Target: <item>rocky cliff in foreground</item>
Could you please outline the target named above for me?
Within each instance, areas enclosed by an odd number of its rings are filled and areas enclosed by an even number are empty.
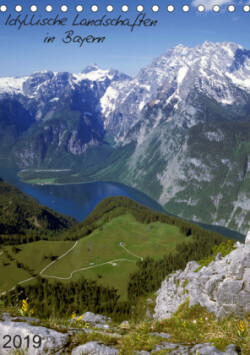
[[[250,231],[249,231],[244,244],[237,242],[235,245],[236,249],[223,258],[219,252],[214,261],[198,270],[199,264],[195,262],[189,262],[184,271],[178,271],[170,275],[163,281],[160,289],[158,290],[154,317],[157,319],[164,319],[170,317],[188,297],[190,306],[198,304],[204,307],[210,312],[214,313],[217,318],[227,317],[233,315],[242,318],[250,313]]]

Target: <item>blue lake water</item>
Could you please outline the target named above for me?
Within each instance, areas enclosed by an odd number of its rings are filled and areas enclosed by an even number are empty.
[[[157,211],[166,213],[158,203],[145,194],[137,190],[122,184],[110,182],[99,182],[65,185],[34,185],[23,183],[17,175],[18,170],[13,168],[0,167],[0,177],[12,184],[24,192],[36,198],[38,202],[59,212],[74,217],[76,220],[81,221],[86,218],[100,201],[105,198],[111,196],[126,196],[145,206]],[[244,242],[245,236],[238,232],[222,227],[209,225],[201,223],[196,223],[206,229],[212,230],[231,238]]]
[[[69,215],[80,221],[87,217],[89,214],[102,199],[111,196],[126,196],[131,198],[139,203],[156,211],[164,212],[161,206],[155,201],[142,192],[119,183],[107,182],[99,182],[65,185],[34,185],[23,183],[17,176],[17,170],[12,168],[0,167],[0,177],[12,184],[24,192],[36,198],[40,203],[61,213]]]

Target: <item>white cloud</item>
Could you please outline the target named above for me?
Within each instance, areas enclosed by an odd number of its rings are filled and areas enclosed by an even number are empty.
[[[193,0],[192,3],[192,5],[196,7],[201,4],[205,6],[205,11],[212,10],[214,5],[217,5],[222,6],[227,4],[231,4],[234,2],[231,0],[202,0],[204,1],[198,0]]]

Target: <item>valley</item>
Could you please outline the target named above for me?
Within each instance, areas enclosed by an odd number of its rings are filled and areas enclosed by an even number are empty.
[[[37,199],[39,203],[55,210],[60,213],[74,217],[77,221],[81,221],[89,215],[100,201],[105,198],[111,196],[126,196],[145,206],[146,206],[156,211],[164,212],[163,208],[155,201],[146,195],[137,190],[123,184],[111,182],[98,181],[85,183],[75,182],[68,183],[64,181],[67,177],[67,171],[62,171],[56,172],[52,169],[48,171],[39,169],[41,172],[36,172],[32,170],[28,171],[26,176],[29,178],[31,177],[30,173],[39,174],[40,178],[36,182],[38,183],[26,183],[26,180],[23,181],[18,177],[24,174],[17,169],[4,166],[0,166],[0,177],[12,184],[23,192],[28,194]],[[81,175],[71,170],[69,174],[78,175],[73,178],[75,178]],[[58,182],[57,177],[64,177],[63,182]],[[46,184],[47,179],[49,179],[50,183]],[[51,183],[52,179],[56,181],[55,183]],[[35,180],[38,175],[34,175]]]
[[[146,194],[160,204],[165,210],[181,217],[208,224],[223,226],[245,234],[249,227],[250,195],[249,145],[250,119],[249,101],[250,89],[248,80],[250,63],[250,52],[239,45],[229,42],[215,43],[206,41],[202,45],[191,48],[180,45],[168,50],[139,72],[134,78],[113,69],[103,70],[93,63],[78,74],[53,72],[49,71],[37,72],[23,78],[0,78],[0,128],[1,158],[5,157],[10,164],[24,170],[20,175],[23,181],[34,184],[69,184],[105,181],[125,184]],[[72,169],[65,173],[47,170]]]

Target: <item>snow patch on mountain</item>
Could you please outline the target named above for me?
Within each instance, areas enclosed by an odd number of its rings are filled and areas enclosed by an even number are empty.
[[[0,79],[0,94],[3,93],[12,94],[17,93],[15,94],[22,93],[22,91],[23,83],[29,78],[27,77],[21,77],[19,78],[9,77],[1,78]]]
[[[84,73],[74,74],[74,82],[77,83],[84,81],[82,80],[99,81],[103,81],[107,79],[107,78],[111,80],[112,80],[114,75],[111,74],[109,70],[105,70],[97,69],[98,70],[91,71],[87,73]]]
[[[177,77],[177,82],[180,86],[182,82],[186,75],[188,71],[188,67],[182,67],[181,69],[180,67]]]
[[[181,45],[169,50],[161,56],[157,58],[148,66],[140,71],[136,77],[127,81],[117,82],[111,84],[102,98],[101,103],[105,128],[120,137],[116,142],[129,141],[126,137],[127,132],[132,129],[141,118],[141,113],[146,106],[161,101],[165,100],[165,107],[170,116],[166,118],[170,120],[176,111],[180,109],[180,104],[184,102],[186,107],[182,106],[183,111],[198,109],[188,103],[188,97],[192,91],[204,94],[209,97],[224,105],[233,105],[237,99],[238,104],[243,100],[243,95],[236,94],[239,89],[250,93],[250,70],[250,52],[245,52],[241,46],[231,43],[212,43],[207,41],[202,45],[192,48]],[[195,125],[194,114],[190,113],[190,123],[186,116],[185,120],[189,126]],[[244,63],[242,64],[241,55],[244,55]]]
[[[106,113],[114,111],[116,107],[116,101],[118,97],[119,93],[113,86],[109,86],[104,94],[101,99],[100,102],[102,108],[102,112],[105,117]]]

